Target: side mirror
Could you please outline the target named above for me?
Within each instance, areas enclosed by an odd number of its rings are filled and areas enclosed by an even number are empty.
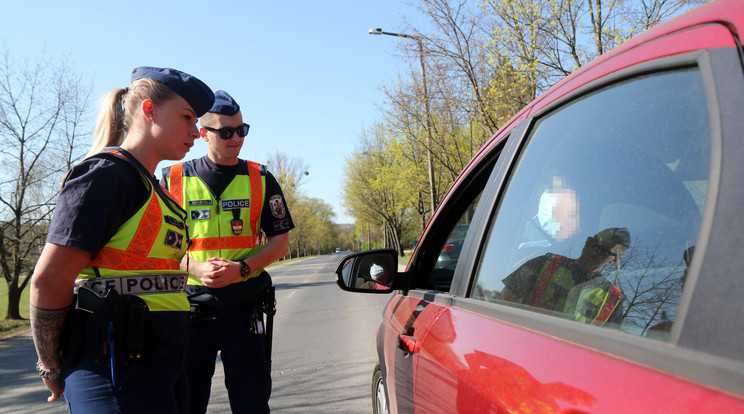
[[[388,293],[394,290],[396,276],[398,267],[397,254],[397,250],[387,249],[374,250],[351,254],[343,258],[337,267],[336,272],[338,278],[337,282],[340,288],[347,291],[360,292]]]

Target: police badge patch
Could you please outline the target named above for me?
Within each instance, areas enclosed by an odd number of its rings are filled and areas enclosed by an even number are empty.
[[[166,234],[165,245],[181,250],[183,239],[183,235],[172,230],[168,230]]]
[[[202,220],[209,219],[211,216],[209,208],[204,210],[191,210],[190,212],[191,220]]]
[[[280,219],[285,217],[286,213],[284,205],[283,198],[281,195],[273,195],[269,200],[270,207],[272,215],[276,218]]]

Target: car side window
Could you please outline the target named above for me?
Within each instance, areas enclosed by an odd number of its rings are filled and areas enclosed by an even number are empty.
[[[464,244],[482,194],[489,180],[506,141],[510,138],[505,134],[498,142],[484,152],[482,156],[472,161],[468,168],[461,174],[460,179],[450,189],[446,198],[440,205],[433,222],[428,224],[429,233],[421,240],[424,244],[417,247],[417,273],[416,288],[445,292],[449,293],[457,265],[462,260],[462,256]]]
[[[695,67],[640,76],[619,82],[592,92],[545,115],[534,123],[509,178],[487,233],[470,293],[471,298],[509,305],[585,323],[618,329],[635,335],[665,339],[674,323],[688,265],[692,256],[702,219],[702,210],[708,187],[711,132],[701,74]]]
[[[480,198],[481,193],[478,193],[462,214],[454,227],[450,232],[440,252],[429,280],[429,285],[431,289],[441,291],[449,291],[454,274],[462,249],[466,235],[472,221],[474,212]]]

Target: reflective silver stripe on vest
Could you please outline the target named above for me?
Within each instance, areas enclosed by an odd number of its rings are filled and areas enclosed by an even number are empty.
[[[187,274],[171,273],[173,274],[151,274],[129,275],[82,279],[75,280],[75,291],[77,294],[77,289],[82,286],[86,287],[103,296],[107,290],[114,290],[120,294],[131,294],[138,295],[172,293],[181,293],[185,291],[187,278]]]

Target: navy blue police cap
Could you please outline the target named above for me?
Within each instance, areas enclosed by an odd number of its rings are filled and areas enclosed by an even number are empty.
[[[186,73],[170,68],[162,68],[144,66],[133,69],[131,77],[131,82],[144,78],[150,78],[159,81],[167,86],[187,101],[198,117],[204,115],[214,103],[214,94],[210,88],[204,83],[195,77]]]
[[[208,112],[217,114],[230,116],[234,115],[240,111],[240,108],[236,101],[225,91],[221,90],[214,91],[215,97],[214,104]]]

